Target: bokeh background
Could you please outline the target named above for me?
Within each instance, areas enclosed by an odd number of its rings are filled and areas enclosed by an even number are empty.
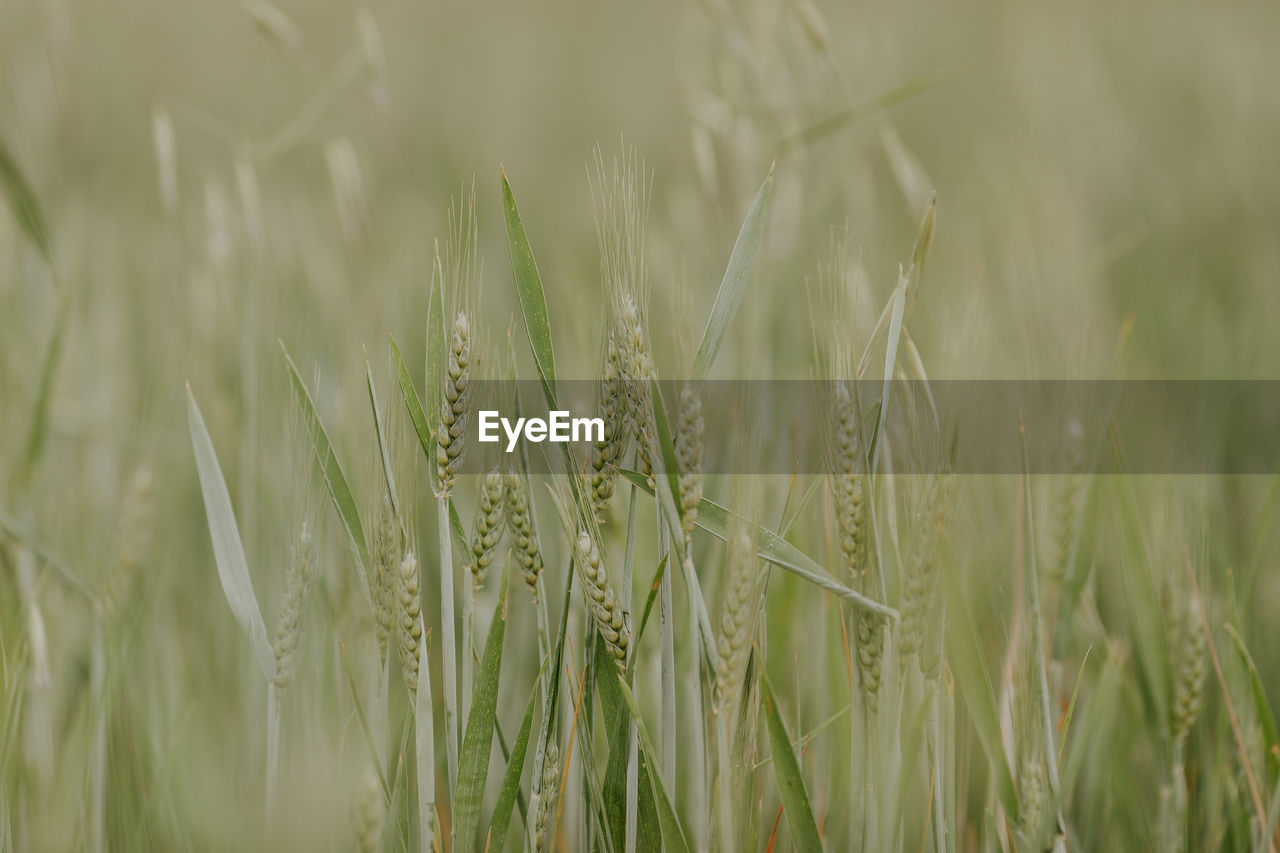
[[[498,353],[513,322],[524,378],[531,378],[500,218],[499,166],[510,178],[544,278],[563,375],[595,376],[603,301],[587,171],[598,143],[607,157],[633,145],[653,173],[648,239],[652,334],[660,372],[679,376],[675,339],[700,332],[745,210],[776,156],[777,194],[754,283],[716,365],[720,378],[810,377],[814,338],[805,285],[846,228],[855,259],[849,285],[867,331],[893,288],[931,194],[938,194],[937,234],[911,332],[934,378],[1275,378],[1280,351],[1280,167],[1280,6],[1270,2],[842,3],[808,0],[605,3],[239,3],[27,1],[0,5],[0,137],[30,181],[49,226],[53,271],[7,212],[0,217],[0,481],[6,517],[86,578],[105,572],[117,548],[123,499],[137,470],[150,471],[155,516],[112,745],[112,836],[127,847],[224,849],[273,837],[241,802],[260,802],[260,709],[248,651],[219,591],[186,428],[184,381],[196,391],[227,474],[268,625],[279,593],[285,528],[298,516],[297,425],[277,338],[317,387],[319,406],[359,492],[373,494],[375,465],[362,382],[364,345],[380,381],[387,381],[386,332],[393,331],[420,383],[430,266],[452,199],[475,186],[483,263],[482,320]],[[88,632],[83,603],[53,569],[41,568],[37,590],[49,636],[48,751],[22,757],[17,734],[1,771],[10,821],[38,796],[48,816],[20,830],[34,848],[78,847],[84,809]],[[337,845],[361,751],[349,711],[325,698],[341,693],[331,645],[316,640],[299,686],[282,803],[299,850]],[[1264,481],[1197,483],[1191,503],[1212,518],[1218,579],[1271,542]],[[1,579],[6,700],[25,678],[18,654],[25,608],[9,558]],[[66,327],[49,390],[47,438],[26,489],[27,437],[59,313]],[[973,537],[1007,563],[1012,490],[1006,504],[973,510],[972,531],[1003,515],[1003,530]],[[1266,558],[1257,587],[1236,593],[1246,619],[1280,602]],[[333,528],[326,537],[327,573],[343,572],[343,544]],[[1152,531],[1184,530],[1179,510],[1163,509]],[[1141,834],[1143,799],[1120,807]],[[1264,672],[1280,666],[1272,649],[1253,650]],[[1174,488],[1151,482],[1153,502]],[[20,832],[0,824],[0,846]],[[521,699],[502,718],[515,727]]]

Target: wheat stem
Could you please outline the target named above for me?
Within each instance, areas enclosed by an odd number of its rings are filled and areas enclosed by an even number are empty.
[[[456,788],[459,744],[458,738],[456,658],[453,569],[453,561],[450,537],[448,497],[437,498],[437,524],[439,548],[439,564],[441,592],[440,613],[442,640],[442,657],[446,746],[446,761],[450,792]]]

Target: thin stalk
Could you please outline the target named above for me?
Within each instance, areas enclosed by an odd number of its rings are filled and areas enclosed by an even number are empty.
[[[639,783],[638,778],[638,747],[637,730],[634,718],[628,714],[628,760],[626,774],[625,841],[625,853],[635,853],[637,836]],[[637,488],[633,483],[629,490],[629,507],[626,545],[622,581],[622,599],[628,604],[625,619],[630,630],[630,613],[634,606],[633,598],[634,560],[637,512]],[[633,648],[629,651],[633,659],[638,651]]]
[[[95,853],[103,853],[105,848],[106,780],[106,735],[105,668],[104,628],[101,614],[95,612],[93,619],[90,670],[91,707],[94,714],[94,720],[91,751],[91,764],[90,781],[91,787],[89,849]]]
[[[1048,684],[1044,630],[1040,601],[1035,543],[1036,539],[1032,506],[1025,426],[1020,422],[1021,449],[1024,474],[1022,484],[1023,499],[1025,504],[1027,568],[1028,590],[1032,624],[1032,653],[1035,663],[1044,739],[1045,756],[1051,797],[1057,798],[1060,786],[1057,762],[1058,753],[1054,728],[1054,720]],[[1059,806],[1056,822],[1053,850],[1065,850],[1065,822]]]
[[[268,687],[267,698],[268,705],[267,714],[266,776],[265,812],[269,823],[272,818],[277,787],[279,746],[280,710],[275,685],[271,683]]]
[[[667,571],[663,575],[660,586],[660,602],[659,607],[661,652],[660,663],[661,687],[661,717],[662,761],[661,771],[665,787],[674,795],[676,789],[677,735],[675,681],[675,656],[673,614],[673,600],[671,572]],[[658,551],[660,558],[670,552],[669,541],[670,533],[665,518],[659,514],[658,527]],[[690,543],[686,542],[686,553],[690,548]]]
[[[731,714],[725,707],[726,714],[723,719],[717,718],[715,726],[716,732],[718,767],[716,777],[716,785],[718,822],[718,845],[721,850],[734,850],[734,845],[729,770],[729,754],[730,718]]]
[[[419,613],[420,628],[420,667],[416,691],[415,720],[415,757],[417,776],[420,853],[432,853],[435,829],[435,765],[431,686],[425,626],[421,626],[422,618]]]
[[[939,682],[934,682],[931,699],[932,761],[931,775],[933,786],[933,801],[932,818],[935,852],[946,853],[950,850],[948,826],[945,818],[943,777],[944,773],[944,761],[941,747],[943,740],[941,713],[941,688]]]
[[[688,788],[689,800],[689,811],[692,817],[689,829],[690,841],[694,850],[703,851],[707,849],[706,836],[707,816],[704,795],[706,788],[705,758],[706,752],[702,679],[702,663],[704,655],[698,603],[698,593],[691,552],[687,551],[682,562],[686,580],[686,588],[689,595],[689,629],[693,642],[690,661],[692,676],[689,682],[693,692],[693,724],[691,728],[693,739],[691,754],[692,764]]]
[[[464,721],[468,719],[473,685],[473,673],[476,650],[473,640],[476,586],[470,573],[464,570],[464,584],[465,592],[462,603],[462,638],[461,661],[461,692],[459,698],[459,719]]]
[[[446,761],[450,792],[456,790],[459,741],[458,737],[456,651],[454,617],[453,560],[450,536],[448,498],[437,498],[438,517],[437,521],[440,559],[442,655],[446,744]]]

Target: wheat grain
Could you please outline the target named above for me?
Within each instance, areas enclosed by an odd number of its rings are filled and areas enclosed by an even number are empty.
[[[397,575],[398,584],[397,589],[396,633],[402,673],[411,698],[416,697],[418,674],[422,649],[423,626],[420,611],[418,562],[413,550],[409,550],[401,561]]]
[[[277,673],[274,681],[276,701],[280,702],[296,671],[305,622],[310,605],[310,595],[314,572],[314,544],[309,526],[304,522],[297,540],[291,549],[282,603],[278,619],[275,640],[273,647],[277,666]]]
[[[620,671],[624,669],[630,640],[630,631],[625,612],[615,596],[607,571],[602,563],[599,551],[591,534],[585,528],[580,531],[576,545],[574,563],[578,570],[584,597],[600,635],[617,664]]]
[[[478,588],[482,585],[506,526],[505,519],[504,481],[502,476],[497,470],[491,470],[485,477],[481,486],[471,544],[471,571],[474,585]]]
[[[731,533],[727,550],[725,584],[721,610],[715,671],[714,712],[718,715],[733,711],[745,671],[754,632],[759,599],[758,583],[760,575],[760,565],[755,544],[749,530],[743,525]]]
[[[674,449],[678,472],[678,485],[684,537],[687,551],[691,546],[699,505],[703,495],[704,447],[705,425],[702,408],[702,402],[698,387],[693,382],[686,382],[681,385],[677,415],[677,427],[674,439]]]
[[[382,792],[374,771],[369,771],[361,775],[360,785],[354,796],[352,806],[352,823],[357,849],[363,853],[374,853],[382,849],[383,829],[385,817],[385,806]]]
[[[591,492],[592,506],[597,518],[601,518],[615,491],[617,473],[616,466],[623,455],[631,435],[630,412],[623,382],[619,351],[615,335],[611,332],[606,336],[605,355],[601,388],[600,412],[604,423],[604,437],[591,448],[591,463],[592,469]]]
[[[1173,734],[1176,741],[1184,740],[1199,715],[1203,700],[1203,688],[1207,665],[1207,650],[1201,615],[1201,606],[1196,596],[1190,595],[1178,613],[1173,614],[1169,621],[1170,628],[1169,639],[1174,669]]]
[[[470,412],[469,386],[472,348],[471,325],[466,312],[461,310],[455,317],[449,351],[441,411],[441,426],[437,438],[437,470],[438,494],[443,500],[451,496],[457,473],[461,467],[465,445],[464,440]]]
[[[543,561],[532,519],[528,496],[523,478],[514,472],[509,472],[504,476],[506,510],[511,539],[511,550],[536,604],[538,600],[538,580],[543,568]]]
[[[542,774],[536,789],[537,811],[535,816],[533,845],[535,851],[547,850],[554,840],[548,837],[554,832],[552,822],[556,812],[560,796],[561,770],[559,760],[559,749],[555,740],[550,740],[546,747]]]

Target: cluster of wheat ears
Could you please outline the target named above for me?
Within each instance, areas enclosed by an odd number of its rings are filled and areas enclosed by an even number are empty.
[[[632,150],[608,161],[597,151],[592,185],[606,314],[601,327],[598,411],[606,430],[581,463],[563,450],[566,471],[535,488],[527,448],[484,458],[479,475],[462,473],[474,443],[472,386],[485,362],[474,195],[454,204],[448,236],[436,254],[427,322],[425,390],[420,394],[392,336],[389,356],[398,400],[383,401],[365,362],[382,490],[362,502],[353,495],[306,386],[286,354],[318,488],[330,497],[360,581],[348,591],[372,612],[377,656],[343,665],[373,668],[376,679],[350,679],[370,757],[366,783],[353,794],[353,833],[361,849],[482,849],[719,850],[773,848],[781,831],[795,849],[952,850],[958,847],[957,800],[967,790],[957,777],[955,667],[974,685],[971,721],[991,756],[991,834],[1020,850],[1065,850],[1070,843],[1060,759],[1064,726],[1047,647],[1065,582],[1073,582],[1083,496],[1080,477],[1071,477],[1056,500],[1059,526],[1053,567],[1025,566],[1025,611],[998,700],[979,659],[947,664],[944,552],[959,502],[956,478],[940,455],[931,474],[894,478],[881,473],[877,435],[890,400],[860,401],[856,384],[874,364],[886,377],[928,381],[904,321],[921,283],[936,220],[931,201],[909,258],[871,336],[857,351],[845,297],[847,247],[838,239],[812,290],[817,376],[830,381],[823,435],[829,468],[774,531],[753,521],[761,487],[751,475],[730,478],[729,509],[704,498],[704,423],[700,390],[746,288],[772,199],[772,169],[748,212],[698,348],[683,345],[678,397],[663,401],[650,344],[645,239],[650,177]],[[268,820],[277,786],[280,709],[296,669],[315,561],[310,519],[295,534],[274,641],[267,636],[238,546],[234,517],[194,395],[188,398],[191,429],[222,584],[268,680],[266,790]],[[837,604],[849,695],[845,707],[802,738],[768,678],[765,613],[772,575],[783,570],[814,584]],[[1172,776],[1166,825],[1173,840],[1187,817],[1181,748],[1200,710],[1206,656],[1197,600],[1184,594],[1170,611]],[[504,173],[502,195],[510,259],[534,364],[548,406],[556,406],[557,379],[548,305],[513,194]],[[847,801],[815,810],[802,762],[808,740],[830,725],[847,726]],[[437,549],[422,549],[409,504],[413,490],[395,433],[405,418],[422,453],[437,512]],[[531,608],[539,669],[516,676],[502,669],[508,621],[514,608]],[[820,562],[789,544],[786,535],[804,513],[825,510],[833,550]],[[533,676],[527,709],[513,738],[500,731],[498,708]],[[660,561],[636,584],[636,541],[651,535]],[[569,564],[560,578],[546,571],[544,547],[554,539]],[[745,426],[733,441],[743,453],[769,437]],[[474,482],[474,513],[459,513],[456,487]],[[653,498],[652,531],[640,529],[638,506]],[[1027,535],[1034,538],[1029,481],[1022,484]],[[423,617],[439,609],[438,656]],[[408,704],[397,704],[398,668]],[[688,622],[676,623],[677,590]],[[657,725],[649,724],[642,708],[658,709]],[[566,817],[566,791],[578,794]],[[513,566],[525,589],[509,583]]]
[[[1136,597],[1132,648],[1102,627],[1088,552],[1101,538],[1091,522],[1103,488],[1083,471],[1046,483],[1027,472],[1015,479],[1017,567],[1001,667],[990,665],[990,635],[960,574],[957,539],[966,514],[966,478],[952,473],[941,437],[919,441],[929,474],[895,475],[883,465],[892,378],[929,382],[908,324],[924,275],[937,215],[932,200],[873,331],[858,340],[846,293],[848,244],[837,236],[810,284],[815,377],[822,379],[826,473],[800,488],[790,479],[776,524],[763,519],[770,478],[709,476],[701,390],[751,281],[774,193],[772,168],[749,208],[698,344],[683,332],[675,396],[662,398],[649,331],[655,321],[685,328],[688,316],[653,318],[644,254],[651,177],[633,151],[608,159],[598,152],[591,182],[606,316],[600,325],[598,409],[606,434],[580,458],[563,446],[540,445],[567,473],[534,476],[527,445],[512,454],[488,453],[474,442],[474,385],[482,378],[517,379],[517,363],[531,363],[547,406],[558,404],[552,315],[510,183],[502,175],[501,200],[512,275],[525,326],[500,355],[483,330],[476,198],[465,193],[450,210],[449,231],[435,252],[425,330],[425,372],[416,378],[391,336],[385,388],[365,360],[376,490],[355,495],[310,388],[285,351],[297,415],[298,499],[274,632],[263,619],[231,498],[193,388],[187,390],[190,433],[219,582],[265,680],[264,825],[288,833],[279,793],[291,780],[286,709],[302,678],[306,648],[328,648],[339,676],[330,687],[350,706],[362,769],[349,790],[349,843],[362,850],[775,850],[1065,850],[1076,846],[1077,823],[1107,812],[1091,791],[1106,790],[1090,750],[1112,744],[1108,719],[1129,701],[1146,702],[1163,752],[1157,778],[1124,780],[1155,792],[1154,835],[1167,850],[1207,836],[1213,803],[1237,803],[1255,850],[1271,849],[1280,802],[1273,763],[1273,725],[1251,661],[1261,734],[1242,731],[1217,658],[1191,552],[1158,555],[1179,568],[1160,574],[1138,528],[1131,485],[1121,478],[1106,494],[1123,508]],[[6,775],[6,821],[26,807],[16,791],[39,788],[39,701],[48,679],[34,552],[15,521],[12,555],[30,643],[29,680],[7,694],[3,756],[19,741],[29,748],[25,771]],[[119,547],[95,600],[90,682],[100,693],[113,622],[129,599],[148,538],[152,475],[141,471],[124,499]],[[1209,660],[1215,661],[1236,760],[1227,787],[1196,786],[1188,749],[1204,708]],[[104,849],[113,763],[127,760],[107,744],[105,710],[90,729],[84,843]],[[715,437],[745,459],[773,437],[744,422],[739,435]],[[325,587],[325,634],[307,637],[317,586]],[[790,683],[789,660],[802,643],[810,684]],[[820,719],[802,718],[804,697],[815,690],[827,700]],[[329,552],[319,543],[334,522],[347,547]],[[1050,504],[1051,532],[1038,536],[1036,503]],[[1134,648],[1143,672],[1140,690],[1124,677]],[[884,378],[884,394],[863,400],[862,380]],[[517,729],[503,729],[504,710],[524,707]],[[784,640],[784,658],[770,662],[770,632]]]

